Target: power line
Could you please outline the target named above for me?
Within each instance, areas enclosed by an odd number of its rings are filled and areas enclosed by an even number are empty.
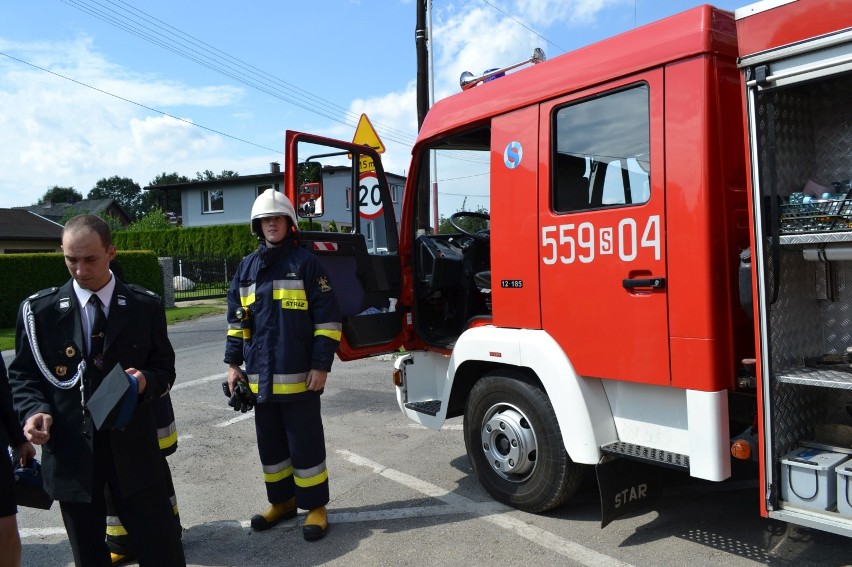
[[[484,172],[482,173],[478,173],[474,174],[455,177],[449,178],[440,179],[437,181],[441,182],[452,181],[471,178],[476,177],[481,177],[485,176],[490,175],[490,172]]]
[[[475,199],[483,199],[490,200],[490,195],[480,195],[464,194],[447,192],[439,190],[439,195],[444,195],[460,197]]]
[[[541,39],[559,49],[564,53],[567,51],[521,21],[512,16],[499,8],[487,0],[480,0],[484,3],[496,11],[520,25]]]
[[[265,72],[252,65],[168,24],[122,0],[118,0],[122,6],[111,0],[105,0],[119,10],[112,8],[96,0],[87,4],[82,0],[59,0],[66,4],[173,53],[252,88],[326,118],[348,126],[355,127],[360,116],[347,109]],[[374,121],[376,128],[382,131],[382,138],[410,147],[416,138],[406,132]]]
[[[0,55],[45,72],[115,98],[163,115],[185,123],[194,126],[198,127],[234,140],[255,146],[259,148],[271,151],[276,153],[280,153],[281,149],[273,149],[223,132],[191,121],[145,105],[109,92],[42,67],[21,59],[15,57],[4,52],[0,52]]]
[[[91,0],[88,4],[83,0],[59,0],[81,11],[208,69],[223,75],[239,83],[323,117],[350,127],[355,127],[360,116],[345,108],[265,72],[258,68],[213,46],[122,0],[105,0],[111,7],[97,0]],[[373,122],[376,129],[382,132],[382,138],[406,146],[412,146],[416,137],[380,122]],[[538,37],[561,50],[566,51],[521,21],[502,10],[487,0],[482,0],[485,4],[523,27]]]

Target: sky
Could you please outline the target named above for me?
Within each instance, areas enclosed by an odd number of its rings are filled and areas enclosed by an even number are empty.
[[[0,9],[0,208],[31,205],[53,186],[73,187],[85,196],[100,179],[127,176],[145,188],[159,173],[177,173],[194,179],[196,172],[232,170],[244,175],[269,172],[271,162],[284,163],[284,134],[289,129],[351,141],[361,114],[367,114],[386,149],[383,159],[385,170],[405,176],[417,130],[415,27],[415,0],[245,0],[47,0],[5,1]],[[463,70],[479,75],[486,69],[510,65],[528,59],[536,46],[550,58],[696,6],[701,2],[686,0],[432,0],[430,42],[435,100],[459,92],[458,79]],[[748,4],[748,0],[718,0],[713,5],[730,10]]]

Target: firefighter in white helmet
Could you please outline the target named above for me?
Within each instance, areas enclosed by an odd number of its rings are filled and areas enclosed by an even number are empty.
[[[269,505],[265,511],[250,518],[254,530],[266,530],[282,520],[295,517],[298,507],[309,511],[302,531],[306,540],[317,540],[324,536],[328,526],[325,506],[329,500],[325,443],[320,410],[320,399],[341,335],[341,316],[329,278],[313,254],[299,247],[297,218],[291,202],[280,192],[269,189],[256,198],[251,214],[251,230],[261,241],[258,249],[242,260],[228,292],[228,329],[224,361],[228,366],[228,391],[234,393],[238,381],[246,380],[255,398],[255,418],[257,441]]]

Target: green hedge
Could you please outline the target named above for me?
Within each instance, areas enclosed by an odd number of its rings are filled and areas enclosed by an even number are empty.
[[[55,286],[60,286],[69,280],[70,276],[61,253],[39,253],[37,254],[12,254],[0,255],[0,283],[4,292],[0,297],[0,327],[6,328],[15,326],[18,307],[25,298],[39,290]],[[143,286],[159,294],[163,294],[163,285],[162,274],[156,254],[141,249],[131,251],[118,251],[117,257],[125,276],[125,281]]]
[[[258,242],[247,224],[242,224],[144,231],[120,231],[113,234],[114,243],[119,250],[153,250],[159,257],[197,258],[201,257],[224,258],[241,258],[256,249]]]
[[[196,258],[201,257],[224,258],[241,258],[257,248],[257,240],[247,223],[243,224],[144,231],[117,231],[113,233],[113,241],[119,251],[117,256],[125,273],[126,281],[143,286],[159,294],[163,293],[162,275],[156,257]],[[0,327],[14,326],[18,307],[21,301],[38,290],[64,284],[70,277],[60,253],[49,253],[0,255],[0,283],[5,291],[0,297]]]

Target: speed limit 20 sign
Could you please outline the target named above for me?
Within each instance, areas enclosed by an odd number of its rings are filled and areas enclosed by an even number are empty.
[[[370,171],[359,174],[360,183],[358,192],[359,206],[359,213],[362,218],[372,220],[378,218],[382,213],[383,207],[379,182],[375,171]]]

